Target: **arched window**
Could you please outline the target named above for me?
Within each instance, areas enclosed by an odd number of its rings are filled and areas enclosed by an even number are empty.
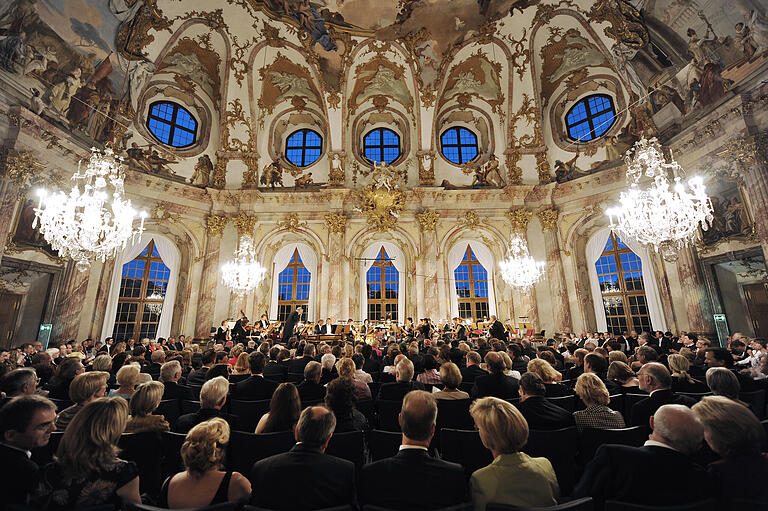
[[[476,157],[478,153],[478,148],[477,135],[465,127],[452,127],[445,131],[441,137],[441,144],[442,154],[451,162],[457,164],[462,164],[470,161]]]
[[[377,320],[389,318],[393,321],[398,321],[399,274],[383,246],[382,246],[375,261],[366,274],[368,299],[367,301],[368,311],[367,318],[373,320]]]
[[[166,101],[154,102],[150,107],[149,114],[147,120],[147,126],[149,130],[158,140],[164,144],[179,148],[186,147],[193,145],[196,139],[197,122],[189,111],[178,104]]]
[[[651,321],[643,281],[643,272],[641,260],[615,233],[611,232],[603,251],[595,265],[607,323],[607,330],[614,334],[620,334],[625,331],[634,329],[638,332],[651,331]]]
[[[585,142],[602,136],[615,122],[615,110],[612,98],[602,93],[585,97],[572,106],[566,115],[566,125],[569,138],[581,142]]]
[[[278,278],[278,321],[285,321],[290,313],[300,305],[305,309],[300,320],[307,321],[311,275],[304,265],[299,254],[298,248],[296,248],[289,263],[284,270],[279,273]]]
[[[301,167],[307,166],[315,162],[320,156],[322,152],[322,137],[316,132],[310,129],[301,129],[293,133],[286,139],[285,156],[292,164]]]
[[[477,259],[470,246],[468,244],[463,259],[454,272],[459,311],[458,313],[461,318],[474,318],[478,320],[489,316],[488,274],[486,270]]]
[[[132,337],[137,340],[146,337],[152,339],[156,337],[158,327],[170,276],[170,270],[161,259],[153,239],[135,259],[124,264],[122,270],[116,316],[112,334],[116,341],[125,340]]]
[[[365,157],[374,162],[383,162],[389,164],[396,160],[400,155],[400,136],[392,130],[387,128],[376,128],[367,133],[363,140],[363,152]]]

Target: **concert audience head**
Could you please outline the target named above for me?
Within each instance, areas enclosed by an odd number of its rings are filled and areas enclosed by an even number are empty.
[[[249,363],[252,376],[253,375],[260,375],[263,373],[266,361],[264,356],[260,351],[255,351],[249,355]]]
[[[125,388],[133,388],[138,383],[141,369],[139,365],[135,363],[129,363],[119,369],[116,376],[116,380],[119,386]]]
[[[581,366],[583,365],[585,356],[589,353],[586,349],[582,348],[579,348],[575,350],[573,354],[574,362],[576,366]]]
[[[301,404],[298,392],[296,386],[292,383],[281,383],[274,392],[271,398],[268,418],[262,433],[272,432],[287,431],[292,430],[297,423],[301,409]]]
[[[220,351],[216,353],[215,357],[214,366],[220,364],[226,364],[226,363],[228,359],[228,353],[225,351]]]
[[[658,353],[652,346],[647,345],[637,347],[635,352],[636,358],[641,364],[645,364],[651,362],[656,362],[658,359]]]
[[[456,390],[462,382],[462,376],[458,366],[452,362],[446,362],[440,366],[440,378],[445,387],[450,390]]]
[[[430,354],[428,354],[423,357],[423,366],[424,370],[435,370],[440,367],[435,357]]]
[[[466,360],[467,358],[467,365],[468,367],[472,365],[479,365],[482,361],[482,359],[479,353],[475,351],[470,351],[467,355]]]
[[[417,445],[428,446],[434,434],[437,414],[437,404],[433,395],[425,391],[415,390],[406,394],[403,400],[399,420],[403,437],[402,441],[404,445]]]
[[[112,364],[112,358],[107,354],[103,354],[96,357],[93,361],[91,366],[93,370],[104,371],[110,371]]]
[[[230,436],[230,427],[224,419],[217,417],[200,423],[196,425],[187,433],[186,438],[181,448],[181,457],[186,468],[193,478],[198,479],[207,473],[220,467],[222,463]]]
[[[544,383],[554,383],[558,378],[559,374],[549,362],[542,358],[536,358],[528,362],[527,368],[527,372],[536,374]]]
[[[584,358],[584,372],[591,372],[596,374],[600,376],[606,374],[608,365],[605,357],[596,353],[587,353]]]
[[[53,378],[57,383],[59,382],[72,381],[76,376],[86,371],[84,366],[78,357],[68,357],[59,364]]]
[[[595,373],[584,373],[578,377],[574,390],[578,396],[579,396],[586,406],[603,405],[608,405],[610,400],[607,388],[603,381]]]
[[[364,363],[364,359],[362,354],[360,353],[355,353],[351,358],[355,366],[356,371],[357,370],[361,370],[362,368]]]
[[[56,429],[54,423],[56,416],[56,407],[54,403],[45,397],[33,395],[21,395],[11,400],[0,409],[0,441],[23,450],[30,450],[47,445],[52,431]]]
[[[669,389],[671,385],[671,376],[667,368],[663,365],[657,362],[649,362],[641,367],[637,374],[640,389],[649,393],[655,390]]]
[[[131,397],[129,403],[130,415],[133,417],[143,417],[152,414],[159,405],[164,393],[164,385],[156,381],[151,381],[140,385]]]
[[[279,353],[277,358],[277,362],[280,362],[284,360],[287,360],[291,359],[291,355],[290,350],[286,349],[287,348],[282,348]]]
[[[35,370],[31,368],[18,368],[6,373],[0,380],[0,389],[5,393],[7,397],[13,397],[25,395],[30,395],[35,393],[38,378]]]
[[[223,377],[227,379],[229,378],[229,367],[227,363],[216,363],[206,374],[206,381],[218,377]]]
[[[165,351],[162,349],[158,349],[154,351],[153,351],[151,355],[151,362],[154,363],[158,364],[162,364],[165,362],[166,354],[165,356]]]
[[[529,433],[528,424],[520,412],[509,402],[493,397],[486,397],[475,400],[470,407],[470,413],[475,422],[483,445],[491,451],[494,457],[503,454],[519,452],[527,442]]]
[[[649,438],[662,443],[686,455],[690,455],[694,453],[700,448],[703,437],[703,425],[691,409],[684,405],[668,404],[660,407],[650,419],[650,426],[653,430]]]
[[[278,346],[273,346],[269,351],[269,360],[272,361],[276,361],[280,351],[280,347]]]
[[[356,368],[353,360],[349,358],[342,358],[336,363],[336,367],[339,377],[345,379],[353,379],[355,376],[355,372]]]
[[[546,388],[543,381],[539,375],[533,372],[528,372],[523,374],[519,381],[520,389],[520,400],[524,401],[530,397],[537,396],[545,396],[546,392]]]
[[[735,400],[739,400],[740,386],[738,378],[732,371],[723,367],[710,367],[706,373],[706,383],[712,393],[716,396],[721,396]]]
[[[354,387],[350,379],[340,378],[330,381],[327,386],[326,396],[324,401],[326,406],[333,412],[337,420],[351,415],[355,405]]]
[[[704,426],[704,439],[711,449],[722,458],[753,456],[759,455],[766,436],[765,430],[755,415],[747,407],[724,396],[705,396],[697,403],[693,405],[692,411]]]
[[[705,356],[704,363],[709,367],[720,367],[731,368],[735,364],[731,354],[727,349],[718,347],[713,347],[711,348],[706,348],[704,352]]]
[[[315,346],[312,344],[306,344],[303,351],[303,355],[304,357],[313,358],[315,355]]]
[[[544,350],[538,352],[537,357],[542,360],[546,361],[553,368],[557,363],[555,357],[552,352],[545,348]]]
[[[610,371],[610,366],[614,361],[618,361],[622,362],[626,364],[628,361],[626,354],[619,350],[614,350],[609,353],[608,362],[609,360],[609,369]]]
[[[319,383],[322,376],[322,366],[319,362],[311,361],[305,366],[304,371],[304,377],[307,382]]]
[[[250,372],[249,353],[242,351],[238,356],[236,362],[234,366],[234,371],[239,374],[242,374]],[[275,359],[279,353],[279,348],[275,348]]]
[[[161,368],[159,379],[160,382],[177,382],[180,378],[182,374],[182,370],[180,362],[177,360],[172,360],[162,365]]]
[[[202,354],[202,362],[203,366],[210,367],[215,363],[216,356],[216,352],[211,349],[207,349]]]
[[[226,402],[228,391],[229,393],[229,383],[227,379],[223,377],[217,377],[205,382],[202,387],[200,393],[201,409],[221,409]]]
[[[100,371],[90,371],[76,376],[69,388],[69,394],[70,400],[79,405],[85,405],[98,398],[103,397],[107,389],[107,382],[110,376],[108,372]]]
[[[414,371],[414,367],[413,362],[403,355],[401,360],[396,364],[396,381],[401,382],[409,382],[413,379]]]
[[[493,351],[486,353],[485,362],[487,366],[490,373],[495,374],[503,374],[505,369],[505,365],[500,353]]]
[[[310,448],[319,448],[324,452],[336,426],[336,420],[335,416],[331,410],[324,406],[312,406],[304,409],[300,415],[299,420],[295,428],[295,437],[297,442],[300,442]]]
[[[627,363],[620,361],[613,361],[609,366],[607,374],[607,379],[618,382],[623,384],[636,376],[634,372]]]
[[[327,354],[322,355],[321,360],[322,369],[325,371],[332,371],[335,363],[336,363],[336,356],[330,353],[325,353]]]
[[[265,357],[265,359],[269,360],[269,354],[270,346],[269,342],[265,341],[260,344],[258,348],[258,351],[262,353]],[[238,356],[232,353],[230,353],[230,357]],[[234,347],[233,350],[234,352]]]

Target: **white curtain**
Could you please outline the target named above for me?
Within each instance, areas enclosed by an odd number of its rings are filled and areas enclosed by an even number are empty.
[[[170,334],[170,330],[180,267],[180,253],[173,243],[165,237],[154,234],[150,235],[146,234],[133,240],[129,240],[121,254],[116,258],[107,303],[101,335],[101,339],[112,336],[118,305],[123,266],[137,257],[153,238],[160,255],[170,272],[168,284],[156,336],[167,338]]]
[[[374,263],[379,254],[381,247],[383,246],[393,265],[398,272],[398,323],[403,324],[406,316],[405,305],[405,283],[406,261],[404,254],[396,244],[385,242],[377,242],[367,247],[361,256],[360,275],[360,320],[363,321],[368,318],[368,312],[367,272]],[[382,293],[386,292],[382,288]]]
[[[270,309],[270,319],[276,319],[278,314],[279,275],[288,265],[295,250],[298,249],[299,255],[305,267],[310,274],[310,279],[309,298],[307,308],[307,317],[309,321],[314,321],[315,293],[317,273],[317,258],[313,249],[304,243],[291,243],[280,248],[273,259],[272,276],[272,287]]]
[[[470,246],[478,261],[484,268],[487,273],[488,300],[489,308],[489,315],[497,316],[497,308],[495,299],[494,272],[495,267],[494,258],[488,247],[483,244],[473,240],[462,240],[453,246],[453,248],[449,251],[447,260],[448,266],[452,317],[459,317],[458,296],[456,289],[455,275],[454,271],[461,264],[466,252],[467,245]]]
[[[620,238],[640,259],[642,267],[642,277],[652,328],[658,330],[667,331],[667,326],[654,269],[648,250],[631,238]],[[610,228],[605,228],[593,235],[587,243],[585,252],[588,269],[597,326],[597,330],[603,332],[607,330],[607,322],[599,283],[596,270],[595,264],[601,255],[610,235]]]

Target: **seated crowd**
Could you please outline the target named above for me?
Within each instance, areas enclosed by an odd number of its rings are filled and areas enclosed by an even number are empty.
[[[0,445],[6,474],[0,479],[0,508],[59,510],[142,502],[168,509],[186,509],[229,502],[273,510],[316,509],[370,505],[399,510],[439,509],[466,502],[481,511],[490,503],[540,508],[583,497],[592,497],[598,510],[608,500],[655,506],[716,500],[721,509],[738,509],[746,502],[768,503],[768,455],[766,451],[766,390],[768,386],[768,352],[765,341],[733,334],[726,347],[713,347],[703,336],[633,333],[617,337],[604,334],[516,340],[476,337],[463,340],[409,338],[369,344],[340,341],[316,344],[292,338],[286,346],[270,342],[202,345],[175,339],[121,343],[71,342],[46,350],[32,344],[0,355]],[[177,434],[179,461],[161,473],[146,473],[124,450],[124,440],[134,434],[151,434],[166,444]],[[289,434],[296,444],[270,456],[256,457],[237,472],[226,455],[243,435]],[[583,444],[606,430],[634,435],[635,441],[597,443],[592,451],[576,452],[565,466],[557,456],[536,456],[535,439],[545,434]],[[484,462],[476,466],[445,451],[440,427],[457,429],[476,438],[473,450]],[[360,463],[326,453],[334,436],[353,432],[364,437]],[[378,428],[397,432],[401,440],[388,456],[372,456],[373,436]],[[457,409],[463,426],[452,425]],[[148,455],[164,459],[165,448]]]

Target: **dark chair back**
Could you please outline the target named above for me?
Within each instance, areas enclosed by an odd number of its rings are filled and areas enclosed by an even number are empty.
[[[437,429],[448,428],[455,429],[470,430],[474,429],[474,422],[469,412],[469,408],[471,403],[471,399],[452,400],[438,399],[437,402],[438,409],[437,422]]]
[[[193,397],[199,400],[200,393],[202,388],[202,385],[189,385]]]
[[[617,444],[637,447],[641,447],[648,438],[648,428],[645,426],[636,426],[632,427],[617,429],[601,429],[585,428],[581,433],[581,444],[579,454],[580,465],[585,466],[594,456],[598,448],[604,444]]]
[[[717,507],[717,503],[713,498],[705,501],[691,503],[680,505],[668,506],[648,505],[644,505],[608,500],[605,504],[605,511],[694,511],[716,511]]]
[[[245,401],[235,400],[230,400],[230,414],[238,416],[238,428],[242,431],[253,432],[261,417],[269,411],[270,400]]]
[[[579,435],[576,427],[570,427],[557,430],[548,431],[530,430],[528,442],[522,450],[532,457],[545,457],[551,462],[556,474],[562,495],[570,495],[576,481],[576,458],[579,446]]]
[[[344,506],[338,506],[330,508],[326,508],[315,510],[316,511],[356,511],[354,507],[349,505]],[[258,507],[250,505],[246,505],[241,508],[241,511],[274,511],[269,509]]]
[[[187,511],[233,511],[237,508],[235,503],[226,502],[224,503],[208,506],[184,510]],[[145,504],[130,503],[126,502],[123,505],[123,511],[167,511],[167,508],[161,508]]]
[[[371,392],[372,399],[374,400],[377,398],[379,390],[381,386],[381,382],[375,381],[373,382],[367,383],[368,386]]]
[[[464,503],[456,505],[442,508],[433,511],[472,511],[474,508],[472,503]],[[361,511],[399,511],[393,509],[372,505],[362,505]],[[319,510],[322,511],[331,511],[329,510]]]
[[[291,383],[298,384],[297,385],[303,381],[304,377],[303,372],[301,373],[293,373],[289,372],[285,378],[285,382],[289,382]]]
[[[491,453],[482,443],[478,431],[469,431],[446,428],[441,431],[440,444],[440,451],[443,459],[453,462],[461,464],[464,469],[467,480],[475,470],[486,466],[492,462],[493,458]]]
[[[59,412],[73,405],[74,404],[72,401],[68,400],[49,398],[56,406],[56,411]]]
[[[625,423],[629,423],[630,421],[632,409],[635,404],[649,397],[648,394],[640,394],[627,393],[625,396],[625,406],[623,416],[624,414]]]
[[[163,440],[160,431],[151,431],[136,433],[126,433],[121,436],[117,446],[121,449],[120,457],[126,460],[135,462],[138,468],[141,493],[155,494],[159,492],[163,481],[162,476],[161,463],[162,459],[160,454],[163,448]]]
[[[368,444],[372,461],[376,461],[394,456],[398,453],[399,446],[401,445],[402,435],[399,433],[380,430],[372,430],[367,433]]]
[[[474,385],[474,382],[463,382],[459,384],[458,389],[465,392],[470,393]]]
[[[711,396],[712,394],[711,392],[699,393],[694,393],[678,392],[676,394],[688,397],[695,400],[696,402],[700,401],[702,397],[707,396]]]
[[[181,456],[181,448],[186,438],[186,434],[173,432],[162,432],[162,457],[161,468],[163,480],[168,477],[184,470],[185,468]]]
[[[610,400],[608,405],[611,409],[620,413],[623,415],[625,408],[625,395],[623,394],[610,395],[609,398]]]
[[[232,431],[228,451],[228,466],[230,470],[237,471],[247,476],[255,462],[273,455],[288,452],[295,443],[294,431],[260,434],[255,434],[238,431]]]
[[[594,511],[594,502],[592,497],[585,497],[556,505],[545,507],[519,507],[495,503],[489,503],[486,507],[486,511],[572,511]]]
[[[747,403],[758,418],[758,419],[762,420],[766,418],[766,388],[753,391],[739,393],[739,399]]]
[[[364,434],[361,430],[342,433],[334,433],[331,438],[326,451],[327,454],[353,462],[356,468],[356,472],[360,470],[365,462],[364,455]]]
[[[398,418],[402,405],[402,401],[395,401],[381,400],[376,402],[376,406],[378,422],[378,428],[387,431],[401,431]]]
[[[156,415],[163,415],[165,419],[170,425],[173,428],[177,419],[180,415],[181,411],[179,400],[175,399],[171,399],[167,400],[162,400],[155,411],[153,413]]]
[[[373,400],[363,400],[361,401],[357,401],[355,405],[356,409],[365,416],[367,420],[369,425],[373,427],[375,424],[375,406]]]
[[[200,410],[201,406],[200,401],[186,400],[181,400],[181,407],[180,414],[183,415],[193,413],[195,413]]]
[[[576,410],[576,405],[577,397],[574,395],[568,395],[570,396],[552,397],[545,398],[550,402],[572,413]]]

